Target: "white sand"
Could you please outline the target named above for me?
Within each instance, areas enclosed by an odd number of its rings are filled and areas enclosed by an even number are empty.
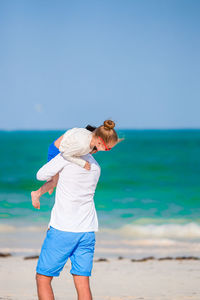
[[[200,300],[200,261],[160,261],[132,262],[128,259],[119,260],[117,259],[109,259],[109,262],[94,262],[93,273],[90,281],[94,300],[131,300],[135,299],[156,300],[185,300],[187,299]],[[25,260],[21,257],[10,257],[8,258],[0,258],[0,299],[19,300],[37,300],[37,295],[35,281],[35,267],[38,260]],[[59,278],[54,278],[53,283],[54,291],[56,296],[56,300],[73,300],[77,299],[72,277],[69,273],[70,267],[70,262],[69,260]]]

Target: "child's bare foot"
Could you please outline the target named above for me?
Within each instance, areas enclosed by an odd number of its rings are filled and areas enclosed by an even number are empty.
[[[55,190],[53,189],[55,188],[51,188],[48,192],[50,196],[53,192]]]
[[[40,195],[38,191],[32,191],[31,194],[33,208],[34,207],[38,209],[40,209],[40,203],[39,198],[40,200]]]

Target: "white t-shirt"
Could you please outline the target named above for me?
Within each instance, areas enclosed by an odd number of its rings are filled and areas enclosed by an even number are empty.
[[[56,189],[55,203],[52,210],[49,225],[55,228],[63,231],[78,232],[98,231],[98,221],[93,197],[94,197],[95,190],[100,176],[100,166],[90,153],[81,157],[86,160],[91,164],[91,168],[89,171],[79,166],[64,159],[60,153],[58,155],[42,167],[37,174],[37,179],[42,181],[51,179],[56,174],[59,172],[59,178]]]
[[[84,167],[86,162],[83,158],[79,157],[85,155],[91,152],[91,150],[90,145],[92,137],[92,132],[84,128],[73,128],[67,131],[66,131],[61,141],[59,149],[62,154],[63,157],[69,161],[77,164],[82,167]]]

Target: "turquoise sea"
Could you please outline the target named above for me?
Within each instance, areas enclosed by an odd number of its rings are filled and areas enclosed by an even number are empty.
[[[126,139],[109,152],[100,152],[93,155],[101,167],[101,176],[95,193],[95,203],[99,221],[99,246],[103,238],[108,244],[111,238],[117,245],[119,239],[127,245],[126,249],[135,243],[154,244],[159,242],[159,246],[165,242],[169,246],[176,242],[186,246],[191,245],[193,250],[199,251],[200,229],[200,130],[118,130],[118,136]],[[40,187],[41,183],[36,180],[35,175],[37,171],[47,160],[48,145],[63,133],[63,131],[0,131],[0,138],[1,142],[0,155],[0,235],[1,249],[17,249],[21,237],[23,241],[23,247],[25,247],[24,237],[29,238],[31,247],[39,247],[33,241],[36,237],[37,233],[48,224],[51,209],[54,202],[54,196],[44,195],[41,199],[41,210],[36,210],[31,206],[30,192]],[[102,250],[106,243],[102,243]]]

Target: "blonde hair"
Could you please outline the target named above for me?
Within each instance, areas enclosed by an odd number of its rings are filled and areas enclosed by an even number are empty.
[[[106,143],[114,142],[118,142],[119,141],[118,136],[115,130],[114,129],[115,125],[114,121],[110,120],[105,120],[103,124],[104,125],[102,125],[98,127],[94,130],[94,135],[97,137],[101,137],[104,141]]]

